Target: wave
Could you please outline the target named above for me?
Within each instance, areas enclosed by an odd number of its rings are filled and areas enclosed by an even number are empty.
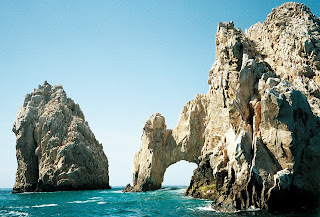
[[[162,188],[160,189],[156,190],[158,191],[169,191],[171,189],[169,188]]]
[[[177,187],[169,187],[168,190],[180,190],[178,191],[183,190],[184,192],[185,188]]]
[[[96,204],[106,204],[106,202],[99,202]]]
[[[169,187],[171,186],[166,186],[158,190],[166,191],[173,190],[185,190],[186,188],[187,187],[179,186],[175,186]]]
[[[58,206],[58,204],[41,204],[43,205],[39,205],[31,206],[35,208],[47,207]]]
[[[112,191],[108,190],[110,191],[100,191],[99,193],[107,194],[112,193],[124,193],[122,190],[116,190]],[[127,192],[125,193],[130,193],[131,192]]]
[[[203,211],[211,211],[218,212],[212,208],[210,204],[208,206],[202,207],[196,207],[196,209]]]
[[[184,193],[185,191],[185,189],[177,189],[173,191],[180,193]]]
[[[30,206],[22,206],[16,207],[10,206],[7,208],[12,209],[21,209],[30,208]]]
[[[259,211],[262,210],[253,206],[251,206],[246,210],[244,211]]]
[[[54,191],[50,192],[23,192],[18,194],[23,194],[21,195],[26,194],[54,194],[58,192],[61,192],[59,191]]]
[[[116,190],[118,191],[112,191],[107,193],[125,193],[121,190]]]
[[[261,209],[253,207],[255,206],[250,206],[247,210],[240,210],[234,211],[234,213],[245,212],[252,211],[252,212],[256,211],[260,211]],[[212,205],[209,205],[205,207],[196,207],[196,209],[203,211],[213,211],[219,213],[219,211],[217,211],[210,206]],[[190,210],[192,210],[191,208]]]
[[[96,202],[100,200],[87,200],[85,201],[77,201],[67,202],[70,203],[87,203]]]
[[[102,197],[92,197],[88,199],[92,200],[97,199],[102,199]]]
[[[15,211],[9,211],[11,212],[7,213],[10,217],[10,215],[15,216],[29,216],[29,214],[28,213]]]

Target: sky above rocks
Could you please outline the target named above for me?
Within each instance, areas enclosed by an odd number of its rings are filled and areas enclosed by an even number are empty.
[[[1,94],[0,121],[0,188],[11,188],[14,183],[17,164],[15,154],[15,136],[12,130],[12,125],[19,107],[23,104],[24,96],[46,80],[52,85],[61,84],[69,97],[79,104],[96,138],[103,144],[105,152],[109,160],[110,186],[123,186],[132,181],[132,162],[134,154],[140,149],[143,123],[154,113],[159,112],[165,116],[168,128],[174,128],[178,121],[180,112],[185,104],[198,93],[205,94],[208,90],[208,72],[215,60],[215,35],[219,21],[234,21],[235,27],[240,27],[243,31],[259,21],[263,22],[272,9],[287,1],[272,0],[246,1],[87,1],[23,1],[5,0],[0,2],[0,90]],[[164,185],[187,185],[196,165],[180,162],[169,167],[165,175]],[[316,16],[320,17],[320,1],[298,1],[307,5]]]

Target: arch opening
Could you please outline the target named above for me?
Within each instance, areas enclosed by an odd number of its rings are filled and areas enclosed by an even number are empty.
[[[162,187],[169,186],[183,186],[185,187],[189,185],[192,176],[194,171],[198,166],[196,163],[190,162],[183,160],[181,160],[169,166],[166,170],[164,174],[164,179],[162,185]]]

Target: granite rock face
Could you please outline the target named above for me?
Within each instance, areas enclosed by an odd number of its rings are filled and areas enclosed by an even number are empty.
[[[181,114],[177,127],[173,130],[163,130],[163,137],[154,137],[154,129],[143,133],[157,141],[154,145],[146,147],[144,142],[134,161],[134,185],[130,190],[152,190],[160,188],[162,179],[155,178],[167,168],[167,162],[174,163],[186,154],[192,155],[198,166],[185,193],[194,197],[213,199],[212,207],[218,211],[227,212],[256,208],[277,210],[295,208],[301,205],[311,205],[317,203],[320,197],[320,91],[320,21],[305,5],[297,3],[285,3],[271,12],[263,23],[257,23],[244,33],[239,29],[235,28],[233,22],[219,23],[216,38],[216,60],[209,73],[209,92],[205,95],[200,95],[186,105]],[[151,173],[156,159],[160,159],[156,168],[162,168]],[[145,183],[156,183],[156,185],[145,185],[136,180],[149,180]],[[146,165],[146,159],[152,162],[141,171],[140,165]],[[153,154],[155,150],[161,150],[161,153]],[[138,156],[149,156],[149,151],[151,158]],[[202,101],[197,98],[206,99]]]
[[[78,104],[74,103],[72,99],[68,98],[61,85],[52,86],[46,82],[31,93],[26,95],[23,106],[19,108],[13,127],[13,131],[16,136],[16,152],[18,167],[16,175],[16,179],[13,190],[14,193],[38,191],[76,190],[97,189],[109,189],[108,161],[102,146],[96,139],[94,135],[91,131]]]

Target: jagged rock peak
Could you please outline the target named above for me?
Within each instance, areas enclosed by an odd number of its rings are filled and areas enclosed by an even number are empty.
[[[303,19],[306,23],[308,20],[318,20],[318,19],[311,11],[306,5],[295,2],[288,2],[284,3],[280,6],[276,8],[272,9],[271,13],[268,15],[265,21],[267,23],[272,23],[276,20],[280,20],[287,21],[289,24],[288,20],[299,18],[298,19]]]
[[[13,131],[16,136],[16,153],[18,165],[15,184],[13,190],[14,193],[37,191],[74,190],[97,189],[110,188],[109,184],[108,167],[108,161],[102,146],[96,139],[94,135],[91,131],[78,104],[68,97],[61,85],[52,86],[45,81],[42,85],[26,96],[22,107],[20,107],[13,125]]]
[[[312,14],[310,9],[303,4],[295,3],[285,3],[272,11],[264,22],[255,24],[246,31],[245,36],[255,44],[255,48],[260,57],[258,59],[267,63],[277,75],[288,80],[300,91],[306,95],[314,113],[320,116],[319,107],[319,102],[320,94],[319,90],[320,82],[320,19]]]

